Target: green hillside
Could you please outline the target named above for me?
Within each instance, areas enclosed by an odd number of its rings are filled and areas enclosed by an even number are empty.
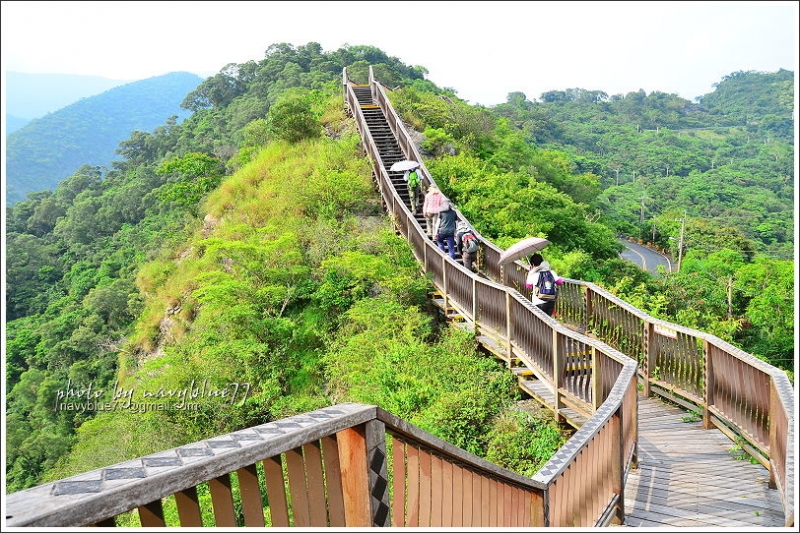
[[[425,79],[425,68],[407,65],[370,46],[348,46],[326,54],[317,43],[271,45],[262,60],[230,65],[198,86],[182,100],[191,117],[133,134],[118,145],[119,160],[110,169],[84,165],[51,191],[39,192],[7,209],[6,440],[8,491],[345,400],[375,404],[460,447],[527,476],[533,474],[567,438],[549,418],[520,408],[515,377],[492,359],[477,353],[470,335],[445,327],[427,312],[428,281],[420,274],[409,248],[382,211],[353,123],[342,108],[341,77],[344,66],[353,81],[366,81],[368,65],[391,91],[390,98],[409,129],[419,133],[426,163],[443,189],[483,235],[504,248],[525,235],[548,237],[547,259],[562,276],[596,282],[652,316],[707,331],[789,372],[793,368],[794,264],[780,254],[793,244],[791,205],[793,170],[783,159],[793,155],[793,143],[751,116],[744,126],[726,114],[727,97],[697,109],[673,96],[657,94],[582,99],[577,89],[572,100],[545,96],[535,103],[517,92],[495,109],[471,106]],[[617,232],[649,237],[655,217],[659,243],[678,237],[678,215],[686,218],[687,243],[683,270],[655,278],[618,258]],[[672,158],[670,175],[658,176],[665,155],[700,159],[718,155],[734,158],[678,171]],[[119,409],[75,409],[90,390],[103,400],[123,399]],[[207,395],[186,408],[179,393],[201,386],[210,391],[237,390],[234,396]],[[670,129],[684,124],[673,113],[691,115],[701,141],[685,141]],[[749,92],[774,91],[771,74],[747,73]],[[635,170],[647,176],[628,181],[616,177]]]

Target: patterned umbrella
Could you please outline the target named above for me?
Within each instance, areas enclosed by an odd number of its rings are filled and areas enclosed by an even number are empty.
[[[501,265],[542,250],[549,244],[549,240],[539,237],[531,237],[522,240],[516,243],[500,254],[498,262]]]

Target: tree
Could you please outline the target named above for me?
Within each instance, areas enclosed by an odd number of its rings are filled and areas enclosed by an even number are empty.
[[[158,170],[158,174],[175,174],[174,180],[162,186],[158,193],[161,200],[174,202],[179,205],[189,208],[194,212],[201,198],[218,186],[224,175],[224,166],[218,159],[206,154],[195,152],[179,158],[174,158],[163,163]]]
[[[289,142],[298,142],[305,139],[320,137],[322,130],[322,126],[314,107],[315,100],[308,91],[298,89],[288,91],[281,96],[271,108],[267,119],[269,131],[275,139],[285,140]]]

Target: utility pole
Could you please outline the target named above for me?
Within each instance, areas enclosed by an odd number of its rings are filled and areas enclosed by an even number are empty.
[[[728,320],[731,320],[733,315],[732,306],[732,290],[733,276],[731,275],[728,280],[727,289],[728,316]]]
[[[640,217],[640,224],[643,224],[645,219],[645,201],[647,198],[646,194],[640,198],[641,202]]]
[[[679,241],[679,248],[678,253],[679,251],[678,260],[677,271],[680,272],[681,268],[682,256],[682,252],[684,243],[685,225],[685,221],[686,215],[684,212],[684,216],[681,220],[681,229]]]

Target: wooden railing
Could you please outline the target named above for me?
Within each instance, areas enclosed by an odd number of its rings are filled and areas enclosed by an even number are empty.
[[[144,527],[183,526],[249,527],[400,526],[542,526],[547,490],[540,482],[509,472],[449,444],[376,407],[358,404],[341,404],[183,446],[6,496],[6,525],[11,526],[101,526],[130,525],[132,517]]]
[[[547,499],[541,523],[548,526],[590,526],[621,522],[624,515],[624,475],[635,461],[636,424],[636,362],[605,343],[564,326],[540,311],[514,288],[471,272],[445,254],[427,236],[394,187],[352,87],[344,75],[345,100],[353,114],[373,169],[384,206],[394,221],[399,232],[408,238],[416,258],[445,300],[445,307],[455,308],[469,323],[477,336],[486,336],[499,341],[513,359],[520,361],[549,386],[552,396],[551,408],[557,418],[565,419],[574,411],[588,419],[556,456],[533,478],[547,487]],[[392,108],[384,90],[370,75],[372,102],[380,107],[406,158],[421,162],[421,171],[425,185],[435,182],[403,124]],[[482,261],[485,269],[491,271],[499,253],[496,248],[484,246]],[[486,240],[476,231],[480,240],[486,245]],[[458,218],[467,222],[457,209]],[[612,450],[616,453],[604,453],[599,450]],[[578,364],[581,358],[586,364]]]
[[[637,372],[646,396],[659,395],[701,415],[707,429],[716,427],[770,470],[771,483],[781,495],[787,527],[794,524],[795,486],[795,393],[786,373],[711,335],[653,318],[593,284],[568,278],[562,287],[556,310],[558,322],[548,318],[519,294],[527,274],[527,267],[520,261],[502,267],[498,261],[502,250],[476,232],[481,242],[481,270],[485,278],[467,271],[431,243],[394,190],[364,125],[361,130],[387,209],[408,236],[415,254],[449,303],[471,321],[476,335],[486,334],[506,340],[508,351],[554,389],[553,409],[557,417],[562,416],[562,402],[567,402],[577,413],[595,416],[588,408],[598,406],[608,398],[602,395],[618,377],[613,374],[610,354],[583,337],[570,340],[576,348],[560,353],[568,337],[565,328],[600,340],[637,362]],[[407,158],[422,162],[421,156],[391,105],[384,89],[370,73],[370,84],[373,101],[379,105]],[[579,380],[572,374],[568,379],[557,371],[564,366],[561,354],[582,354],[585,358],[593,357],[592,372]],[[345,73],[346,100],[359,122],[356,99],[348,90]],[[427,183],[434,182],[423,161],[421,169]],[[599,384],[596,374],[599,370],[604,374]],[[601,396],[592,397],[593,390]]]
[[[449,307],[456,308],[479,338],[492,338],[509,357],[524,364],[550,391],[549,407],[558,419],[585,417],[575,434],[531,480],[456,448],[374,406],[343,404],[194,443],[5,496],[7,526],[70,526],[127,524],[133,511],[142,525],[221,526],[479,526],[568,527],[601,526],[624,521],[624,475],[636,461],[638,381],[646,394],[660,394],[688,408],[702,409],[706,428],[718,427],[732,439],[743,442],[770,470],[771,480],[782,496],[786,526],[794,525],[794,392],[785,374],[714,337],[654,319],[590,283],[567,279],[557,305],[558,322],[543,313],[518,291],[526,269],[521,263],[501,268],[497,262],[501,250],[482,237],[482,276],[466,270],[432,243],[392,186],[353,90],[343,72],[344,99],[352,112],[372,164],[383,203]],[[408,159],[423,161],[370,69],[370,90]],[[421,169],[426,183],[434,182],[423,162]]]

